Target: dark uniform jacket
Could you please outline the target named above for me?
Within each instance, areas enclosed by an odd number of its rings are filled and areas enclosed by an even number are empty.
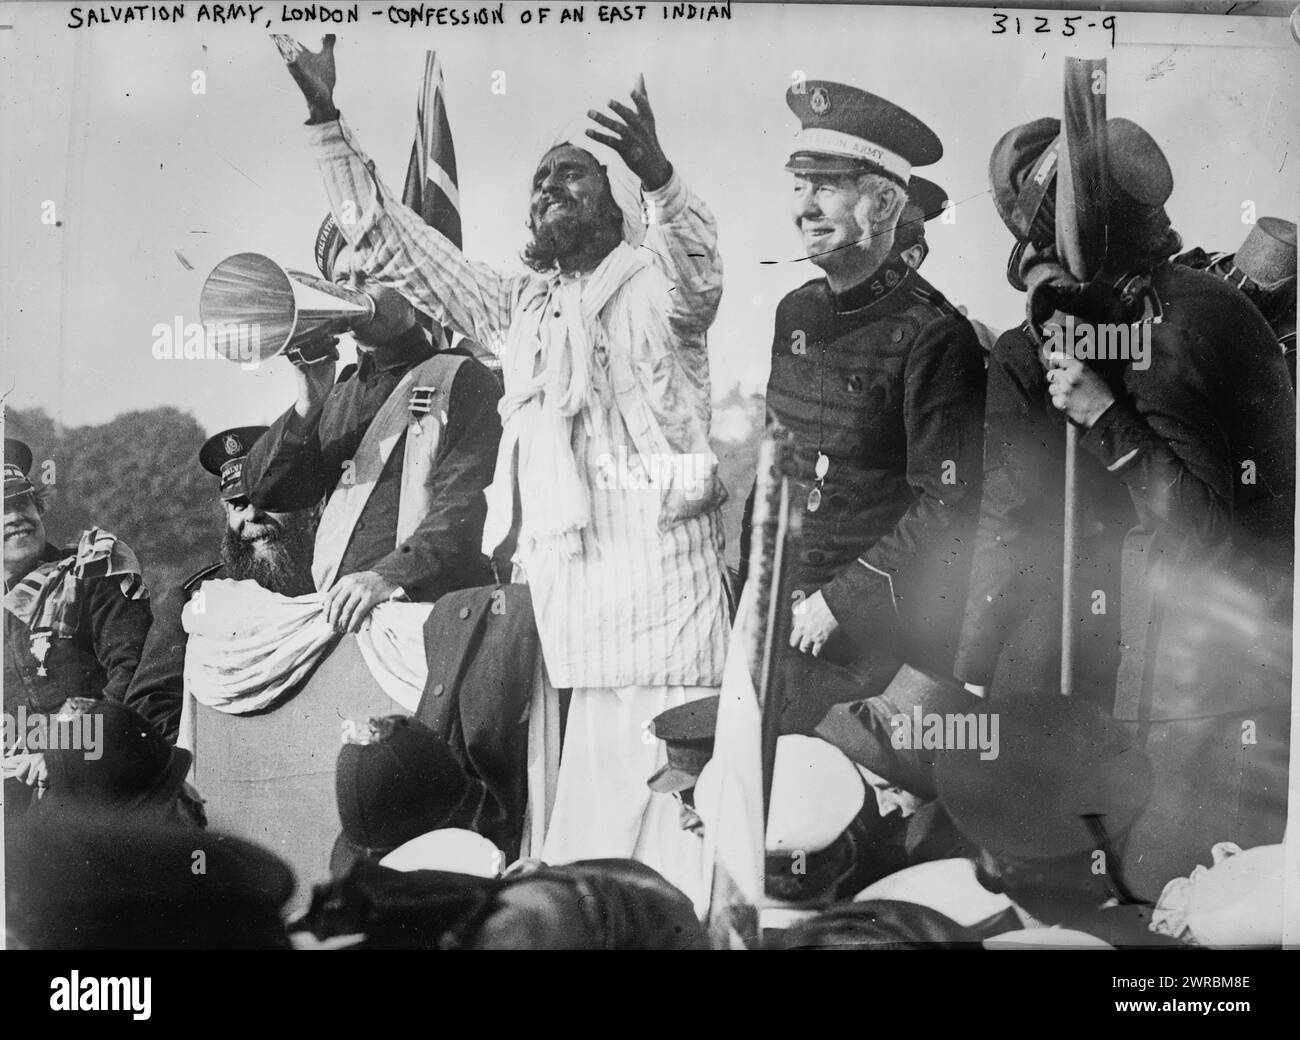
[[[960,680],[990,687],[1001,697],[1053,692],[1059,688],[1063,539],[1065,417],[1051,404],[1045,370],[1035,338],[1023,326],[1000,335],[991,353],[988,377],[984,486],[966,616],[954,671]],[[1127,490],[1093,455],[1081,451],[1078,463],[1079,495],[1082,510],[1077,577],[1077,690],[1109,711],[1113,703],[1115,676],[1119,661],[1120,559],[1125,535],[1138,519]]]
[[[123,593],[121,575],[84,578],[77,593],[75,635],[71,638],[52,638],[42,666],[32,653],[32,635],[25,623],[5,610],[4,657],[4,703],[6,712],[12,712],[20,705],[33,712],[55,711],[68,697],[111,697],[122,701],[139,661],[152,616],[149,599],[130,599]],[[52,562],[65,558],[69,552],[47,544],[38,562]]]
[[[138,666],[123,699],[125,703],[147,719],[174,744],[178,736],[184,689],[183,678],[187,635],[182,626],[182,610],[202,581],[227,578],[223,564],[215,564],[201,570],[179,586],[166,591],[155,604],[153,622],[148,632]]]
[[[1151,278],[1161,320],[1151,326],[1150,365],[1099,366],[1117,400],[1079,440],[1085,526],[1098,516],[1116,516],[1114,491],[1101,482],[1107,476],[1128,495],[1135,511],[1120,554],[1120,643],[1114,710],[1152,761],[1155,782],[1149,807],[1130,832],[1126,861],[1129,885],[1140,898],[1154,899],[1169,878],[1187,874],[1221,840],[1248,846],[1280,841],[1285,818],[1290,676],[1293,555],[1295,398],[1276,338],[1254,306],[1235,288],[1204,272],[1163,263]],[[972,680],[1017,616],[1043,608],[1043,590],[1059,567],[1060,481],[1047,475],[1062,466],[1059,438],[1040,446],[1050,425],[1024,346],[1005,336],[995,354],[989,436],[1010,439],[1007,455],[1030,443],[1041,456],[1032,462],[993,456],[959,674]],[[1112,568],[1115,551],[1108,542],[1098,554]]]
[[[539,644],[529,590],[526,585],[512,584],[460,590],[443,596],[434,606],[424,630],[429,675],[415,717],[444,739],[482,796],[481,808],[471,827],[498,845],[511,863],[518,856],[527,801],[528,713]]]
[[[487,513],[483,490],[492,480],[501,431],[497,405],[502,392],[494,374],[464,350],[452,351],[469,357],[457,370],[435,461],[429,513],[405,543],[395,545],[405,432],[401,435],[358,521],[339,568],[340,575],[372,570],[403,589],[414,601],[432,601],[446,591],[490,582],[491,574],[481,550],[482,527]],[[345,368],[325,400],[304,419],[290,407],[254,445],[242,471],[249,498],[262,509],[285,512],[312,507],[334,490],[373,419],[405,373],[435,353],[418,329],[411,337],[374,354],[361,353],[359,364]]]
[[[785,297],[777,309],[767,401],[768,413],[792,432],[794,444],[795,504],[802,512],[802,540],[795,572],[797,589],[809,593],[820,589],[840,628],[825,649],[825,656],[870,677],[864,697],[879,692],[904,660],[945,674],[950,673],[969,569],[969,551],[982,480],[982,428],[985,390],[984,355],[970,323],[916,272],[895,256],[863,284],[837,297],[824,279],[813,280]],[[806,507],[820,449],[830,460],[815,513]],[[742,576],[748,560],[748,510],[742,537]]]

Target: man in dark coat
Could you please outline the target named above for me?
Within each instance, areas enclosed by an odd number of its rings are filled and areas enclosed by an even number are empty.
[[[947,675],[951,668],[969,564],[968,549],[980,492],[984,377],[982,352],[969,322],[894,251],[896,227],[908,198],[910,167],[936,162],[943,149],[930,128],[890,102],[842,84],[809,82],[805,92],[786,95],[803,126],[787,168],[795,179],[794,219],[811,260],[827,273],[784,297],[777,310],[767,397],[768,412],[793,434],[796,508],[802,513],[802,542],[795,570],[796,603],[789,643],[793,650],[787,702],[797,715],[799,699],[813,695],[809,655],[850,668],[862,683],[857,698],[879,693],[905,660]],[[742,534],[742,571],[747,568],[748,524]]]
[[[207,440],[199,452],[200,465],[219,479],[225,522],[220,562],[203,568],[177,587],[166,591],[159,599],[138,666],[123,699],[174,744],[178,736],[183,699],[185,651],[188,637],[182,626],[182,610],[207,579],[252,580],[274,592],[292,596],[313,592],[309,570],[312,540],[311,516],[307,513],[276,513],[258,509],[244,495],[241,475],[250,447],[267,431],[265,426],[250,426],[223,430]]]
[[[395,325],[357,337],[358,359],[334,380],[334,361],[327,356],[310,360],[310,347],[293,357],[299,397],[252,449],[243,475],[249,500],[260,509],[282,511],[307,509],[347,488],[358,475],[356,458],[368,431],[395,395],[410,410],[364,504],[343,536],[336,580],[320,590],[328,595],[327,617],[341,631],[355,631],[375,604],[396,597],[428,603],[450,590],[490,583],[492,574],[480,548],[487,505],[482,492],[492,479],[502,429],[497,407],[502,392],[497,377],[463,347],[439,351],[420,327],[409,304],[388,287],[367,286],[381,312],[387,305],[402,316]],[[432,440],[434,447],[425,486],[427,508],[408,534],[400,527],[412,436]],[[317,248],[317,262],[325,278],[344,282],[351,277],[346,253]]]
[[[990,170],[998,210],[1019,241],[1010,268],[1015,284],[1032,287],[1034,325],[1003,338],[994,353],[993,396],[1002,403],[988,436],[1031,445],[1051,422],[1042,396],[1080,428],[1084,534],[1103,528],[1086,563],[1099,576],[1085,579],[1075,617],[1087,617],[1094,602],[1113,614],[1116,576],[1123,590],[1115,716],[1130,723],[1155,768],[1152,802],[1133,830],[1132,880],[1138,893],[1152,898],[1170,877],[1186,872],[1220,840],[1246,846],[1279,841],[1284,820],[1289,702],[1295,399],[1276,337],[1243,294],[1211,275],[1167,262],[1180,245],[1163,207],[1173,188],[1168,164],[1150,135],[1125,119],[1108,123],[1112,221],[1107,262],[1090,285],[1071,285],[1054,251],[1054,179],[1044,173],[1060,132],[1057,120],[1042,119],[1010,131],[995,148]],[[1045,475],[1064,462],[1040,447],[1036,457],[994,455],[978,540],[968,617],[957,665],[958,677],[978,685],[990,678],[998,651],[1006,652],[1011,623],[1060,609],[1052,579],[1059,564],[1059,501],[1048,498],[1060,484]],[[1127,333],[1128,355],[1091,359],[1058,320],[1043,349],[1041,326],[1064,309],[1094,329]],[[1131,499],[1137,524],[1124,539],[1121,559],[1117,530],[1125,524],[1119,495],[1107,476]],[[1055,690],[1040,679],[994,687],[990,694]],[[1034,185],[1046,187],[1036,205],[1024,205]],[[1092,691],[1109,707],[1110,689]]]
[[[6,802],[16,810],[26,803],[31,788],[43,784],[47,766],[41,753],[26,754],[21,747],[25,715],[54,712],[68,697],[108,697],[122,701],[139,661],[153,614],[138,560],[128,546],[112,534],[94,527],[82,533],[76,545],[61,550],[45,541],[45,492],[28,478],[34,458],[28,445],[6,437],[4,468],[4,711],[15,723],[12,734],[6,726],[5,749]]]

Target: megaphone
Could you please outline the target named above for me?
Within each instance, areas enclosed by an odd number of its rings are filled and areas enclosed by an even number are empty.
[[[231,360],[247,362],[250,340],[259,363],[347,331],[363,331],[392,323],[397,316],[386,313],[368,293],[335,284],[310,274],[285,268],[262,254],[248,252],[236,254],[220,262],[207,277],[200,296],[200,317],[216,350]],[[390,293],[384,297],[396,299],[396,306],[411,309],[404,299]]]

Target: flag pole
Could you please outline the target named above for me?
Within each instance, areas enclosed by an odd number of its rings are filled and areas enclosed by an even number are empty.
[[[787,545],[792,529],[790,481],[786,472],[789,449],[788,432],[774,421],[769,428],[761,456],[768,478],[762,508],[756,498],[754,538],[765,548],[760,564],[759,616],[762,620],[763,631],[752,666],[761,721],[762,798],[764,829],[769,808],[776,747],[784,696],[783,674],[778,663],[781,659],[780,634],[789,629],[790,602],[787,594]]]
[[[1061,259],[1080,284],[1095,276],[1106,254],[1108,221],[1108,163],[1106,125],[1107,60],[1065,58],[1063,91],[1062,152],[1057,181],[1056,240]],[[1077,580],[1079,537],[1078,457],[1079,428],[1067,418],[1065,451],[1061,629],[1061,693],[1068,697],[1075,693],[1075,662],[1077,654]]]

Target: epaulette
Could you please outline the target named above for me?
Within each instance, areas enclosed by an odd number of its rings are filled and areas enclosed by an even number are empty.
[[[183,591],[188,594],[192,592],[205,580],[211,577],[225,566],[224,563],[216,563],[201,569],[183,582],[182,587]]]
[[[933,307],[943,315],[947,315],[959,313],[941,292],[926,283],[917,284],[915,280],[908,288],[913,297]]]

